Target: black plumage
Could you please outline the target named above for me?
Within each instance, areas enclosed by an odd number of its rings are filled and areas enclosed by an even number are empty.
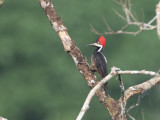
[[[107,65],[107,61],[104,55],[100,52],[99,53],[97,49],[96,49],[93,54],[91,58],[91,70],[94,70],[92,71],[97,72],[101,79],[102,79],[106,76],[108,75]],[[108,85],[107,81],[104,85],[104,89],[107,96],[108,94]]]
[[[93,55],[93,59],[95,63],[96,67],[97,71],[96,69],[97,72],[101,78],[102,80],[106,75],[107,77],[108,72],[107,67],[107,63],[106,59],[102,53],[100,52],[94,51]]]

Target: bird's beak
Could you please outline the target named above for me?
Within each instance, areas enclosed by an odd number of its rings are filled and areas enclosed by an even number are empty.
[[[100,45],[96,43],[91,43],[93,44],[89,44],[86,46],[94,46],[99,47]]]

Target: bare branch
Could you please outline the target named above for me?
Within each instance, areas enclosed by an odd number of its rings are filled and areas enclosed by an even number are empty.
[[[127,115],[133,120],[135,120],[135,118],[132,118],[134,117],[130,115],[129,112],[131,110],[137,107],[138,105],[139,107],[140,99],[140,94],[138,97],[137,103],[134,105],[130,106],[128,110],[127,111]]]
[[[129,98],[136,94],[141,94],[155,86],[159,84],[160,84],[160,75],[157,76],[149,80],[138,85],[133,86],[128,88],[125,92],[125,99],[127,102]]]
[[[123,20],[127,22],[126,18],[121,15],[118,11],[114,10],[115,14],[117,14],[117,16],[118,16]]]
[[[157,73],[152,71],[148,71],[144,70],[138,71],[134,70],[136,71],[124,70],[126,71],[118,71],[118,74],[141,74],[154,76],[160,75]]]
[[[4,0],[0,0],[0,8],[4,2]]]
[[[154,17],[154,18],[149,21],[147,25],[150,27],[151,27],[151,25],[157,18],[157,16]]]
[[[151,71],[147,71],[143,70],[139,71],[132,71],[126,70],[128,71],[121,71],[119,68],[113,67],[112,66],[111,70],[110,74],[109,74],[103,79],[91,90],[86,99],[83,105],[79,114],[80,115],[78,115],[76,120],[81,120],[85,113],[89,108],[89,105],[92,98],[95,94],[97,90],[101,88],[103,85],[105,83],[110,80],[110,79],[116,75],[123,74],[143,74],[147,75],[156,76],[160,74]],[[128,94],[127,93],[129,92],[125,91],[124,94],[124,99],[126,103],[127,101],[131,96],[127,97]],[[141,86],[141,89],[144,89],[142,88],[144,87],[140,85],[139,90]],[[123,101],[121,97],[120,99],[121,103]],[[158,81],[160,84],[160,80],[159,78]],[[125,104],[123,103],[123,105],[127,105]],[[146,83],[149,81],[144,82]],[[138,92],[141,93],[143,92]],[[160,78],[160,76],[158,77]],[[153,87],[152,85],[151,87]],[[148,89],[150,89],[149,87]],[[136,90],[135,88],[134,90]],[[146,89],[147,91],[147,88]]]
[[[134,15],[133,14],[131,7],[131,0],[113,0],[116,4],[120,5],[122,10],[124,14],[125,15],[120,14],[118,11],[114,10],[115,14],[127,23],[120,29],[116,31],[112,30],[110,26],[107,23],[106,25],[107,21],[103,18],[103,20],[107,27],[108,31],[109,32],[99,33],[94,27],[94,30],[92,30],[94,33],[99,35],[106,34],[104,35],[109,34],[125,34],[134,35],[134,36],[145,30],[152,30],[157,28],[158,35],[160,36],[160,3],[158,4],[157,5],[156,12],[156,16],[155,16],[147,23],[142,22],[138,21]],[[136,26],[138,30],[136,31],[130,32],[132,31],[126,31],[126,29],[130,26]],[[157,25],[153,25],[153,24],[157,19]],[[93,25],[92,28],[90,29],[93,29]],[[159,27],[159,28],[157,27],[158,25]]]
[[[0,116],[0,120],[7,120],[7,119]]]
[[[159,2],[156,7],[156,11],[157,19],[157,33],[160,40],[160,2]]]
[[[121,3],[117,0],[113,0],[115,3],[121,5]]]
[[[98,35],[100,35],[101,33],[100,33],[90,24],[91,31],[94,33]],[[103,33],[102,34],[103,34]]]
[[[113,31],[108,24],[105,18],[103,17],[105,16],[102,17],[103,21],[107,27],[107,29],[110,31],[108,32],[113,32]]]

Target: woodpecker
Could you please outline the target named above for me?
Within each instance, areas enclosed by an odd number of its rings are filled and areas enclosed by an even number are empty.
[[[97,39],[96,43],[89,44],[89,46],[93,46],[96,47],[95,51],[94,51],[92,56],[91,57],[91,65],[90,69],[94,72],[97,72],[101,79],[102,79],[106,76],[108,75],[107,64],[107,60],[103,54],[102,55],[102,51],[105,47],[106,41],[105,43],[105,38],[102,36],[101,36]],[[105,83],[104,86],[105,93],[108,97],[108,91],[107,89],[108,83]]]

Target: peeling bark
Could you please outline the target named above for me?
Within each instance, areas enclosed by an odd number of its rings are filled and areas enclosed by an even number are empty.
[[[125,98],[126,102],[127,102],[129,98],[136,94],[142,94],[146,91],[150,89],[155,86],[160,84],[160,75],[156,77],[149,80],[138,85],[133,86],[128,88],[125,92]]]

